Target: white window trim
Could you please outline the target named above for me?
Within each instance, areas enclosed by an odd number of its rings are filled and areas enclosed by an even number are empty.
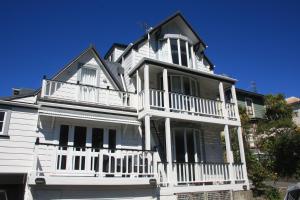
[[[253,99],[248,97],[245,97],[245,102],[246,112],[247,110],[247,100],[250,100],[251,101],[252,113],[254,113],[250,116],[253,117],[255,116],[255,112],[254,108]]]
[[[8,128],[11,114],[11,110],[0,109],[0,112],[4,112],[4,117],[3,121],[2,130],[0,131],[0,135],[3,136],[8,136]]]
[[[82,70],[83,68],[87,69],[91,69],[96,71],[96,87],[99,87],[100,85],[100,70],[98,70],[98,66],[94,65],[87,64],[83,65],[80,69],[80,76],[78,78],[79,82],[82,83]]]

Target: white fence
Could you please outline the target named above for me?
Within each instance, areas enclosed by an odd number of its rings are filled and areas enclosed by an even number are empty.
[[[37,176],[76,176],[113,177],[128,177],[132,178],[147,177],[154,177],[156,170],[154,163],[156,163],[155,156],[153,151],[147,151],[124,149],[98,149],[83,147],[70,147],[72,146],[64,147],[47,144],[47,145],[40,144],[36,146],[36,162],[35,171]]]
[[[184,112],[200,114],[201,115],[207,115],[212,116],[221,117],[223,116],[222,111],[222,103],[221,101],[205,99],[197,97],[186,95],[175,93],[169,93],[170,103],[170,109],[174,111]]]
[[[225,106],[228,113],[228,117],[231,119],[235,119],[236,117],[235,108],[235,104],[233,103],[226,103]]]
[[[57,99],[66,100],[77,102],[83,102],[97,104],[112,106],[125,107],[129,107],[136,108],[137,104],[137,95],[133,93],[124,92],[120,91],[91,86],[64,82],[48,80],[43,80],[42,93],[42,97]]]
[[[245,181],[245,177],[244,177],[242,168],[242,164],[236,164],[230,165],[227,163],[172,163],[172,175],[170,176],[170,180],[168,180],[166,171],[167,167],[167,163],[158,163],[158,176],[160,177],[160,181],[162,185],[167,185],[171,180],[176,185],[189,184],[208,183],[221,184],[225,184],[234,181]]]

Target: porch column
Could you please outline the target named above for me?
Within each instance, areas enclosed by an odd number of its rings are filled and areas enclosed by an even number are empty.
[[[165,131],[166,147],[166,151],[167,167],[167,175],[169,184],[172,178],[172,156],[171,141],[171,137],[170,122],[170,118],[166,118],[165,121]]]
[[[240,155],[241,163],[244,165],[242,166],[244,178],[247,182],[246,183],[248,184],[247,170],[246,166],[246,162],[244,148],[243,139],[242,132],[242,128],[240,125],[237,130],[238,137],[239,147]]]
[[[151,137],[150,134],[151,131],[149,130],[151,129],[150,126],[150,116],[147,114],[146,114],[144,119],[145,121],[145,150],[149,150],[151,149],[150,138]]]
[[[229,130],[228,125],[225,125],[224,128],[224,133],[226,149],[226,155],[227,161],[229,164],[229,178],[232,182],[233,178],[233,170],[232,166],[233,162],[233,154],[232,154],[230,141]]]
[[[238,106],[237,98],[236,96],[236,92],[235,85],[232,85],[231,88],[232,99],[234,104],[235,114],[238,121],[240,121]]]
[[[164,98],[164,103],[165,111],[169,111],[170,110],[169,103],[169,98],[168,83],[168,73],[166,68],[164,68],[163,71],[163,82]]]
[[[148,111],[149,109],[150,111],[150,97],[149,82],[149,65],[146,64],[144,67],[144,97],[145,95],[144,104],[145,102],[144,107],[144,109]]]
[[[228,119],[228,113],[226,109],[225,103],[225,99],[224,90],[223,83],[221,82],[219,82],[219,91],[220,99],[222,103],[222,111],[224,119]]]

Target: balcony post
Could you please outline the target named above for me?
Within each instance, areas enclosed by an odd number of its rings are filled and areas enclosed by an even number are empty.
[[[170,110],[169,103],[169,98],[168,83],[168,73],[166,68],[164,68],[163,71],[163,82],[164,98],[164,103],[165,111],[169,112],[168,111]]]
[[[149,65],[146,64],[144,67],[144,87],[145,97],[144,101],[145,105],[144,106],[146,111],[149,111],[150,109],[150,96],[149,81]]]
[[[42,81],[42,86],[41,97],[43,98],[45,96],[46,92],[47,81],[44,79]]]
[[[230,141],[229,130],[228,125],[225,125],[224,128],[224,133],[226,149],[226,155],[227,161],[229,164],[229,173],[230,181],[233,181],[233,165],[232,167],[233,161],[233,154],[232,154]]]
[[[237,98],[236,93],[235,85],[232,85],[231,88],[231,92],[234,105],[235,115],[238,121],[240,121],[238,106]]]
[[[243,139],[242,132],[242,128],[240,125],[237,129],[238,139],[239,144],[240,158],[242,165],[243,174],[244,178],[246,181],[247,186],[249,189],[248,180],[247,173],[246,162],[244,148]]]
[[[219,82],[219,91],[220,99],[222,103],[222,113],[225,120],[229,119],[228,118],[228,112],[226,108],[226,104],[225,99],[224,90],[223,83],[221,82]]]
[[[147,114],[146,114],[144,119],[145,123],[145,150],[149,150],[151,149],[151,145],[150,141],[151,135],[150,136],[151,132],[150,121],[150,116]]]
[[[171,137],[170,122],[170,118],[166,118],[165,121],[165,132],[166,146],[166,150],[167,166],[167,176],[168,184],[169,182],[171,186],[172,184],[172,166],[172,154],[171,141]]]

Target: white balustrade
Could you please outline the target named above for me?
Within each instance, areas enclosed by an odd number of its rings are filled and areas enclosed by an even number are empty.
[[[57,176],[61,175],[68,176],[79,176],[116,177],[127,177],[131,178],[148,177],[154,177],[156,173],[154,170],[154,163],[156,162],[154,156],[155,152],[151,151],[147,151],[126,149],[108,149],[102,148],[98,149],[83,147],[72,147],[70,146],[66,147],[47,145],[40,145],[42,144],[36,146],[36,151],[38,147],[36,159],[37,159],[35,170],[37,175]],[[48,162],[51,160],[50,165]]]
[[[163,109],[164,107],[164,91],[160,90],[152,89],[150,89],[150,107],[152,108],[156,108]]]
[[[241,181],[245,180],[245,178],[243,172],[243,164],[234,164],[232,165],[233,171],[234,180]]]
[[[170,97],[170,107],[171,111],[184,112],[192,113],[202,115],[221,117],[223,116],[222,111],[222,103],[221,101],[205,99],[197,97],[186,95],[175,93],[169,93]]]
[[[195,183],[214,182],[222,182],[227,181],[230,179],[229,174],[229,165],[225,163],[173,163],[174,170],[177,172],[177,184]]]
[[[42,97],[57,99],[90,103],[105,105],[111,106],[130,107],[135,108],[137,103],[137,95],[133,93],[126,92],[97,87],[93,86],[84,85],[57,81],[47,80],[43,80]]]
[[[228,113],[228,117],[231,119],[235,119],[236,117],[235,108],[235,104],[233,103],[226,103],[225,106]]]

